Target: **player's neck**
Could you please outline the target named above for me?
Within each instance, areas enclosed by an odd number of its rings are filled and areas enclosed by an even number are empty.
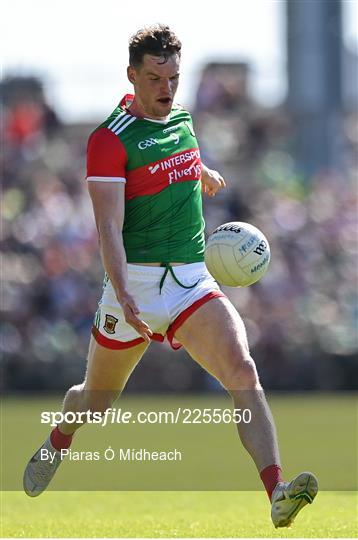
[[[154,116],[147,112],[144,108],[138,101],[134,95],[134,98],[132,102],[127,108],[127,109],[130,114],[139,118],[144,118],[156,121],[164,121],[168,120],[168,116],[162,117]]]

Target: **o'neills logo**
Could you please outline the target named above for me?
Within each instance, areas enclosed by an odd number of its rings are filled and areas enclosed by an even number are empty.
[[[164,134],[169,133],[173,131],[177,130],[181,128],[181,125],[179,124],[175,125],[174,126],[163,129],[163,132]]]
[[[103,327],[105,331],[109,334],[114,334],[115,332],[115,328],[118,321],[118,319],[112,315],[106,314],[105,317],[105,322]]]
[[[219,233],[217,232],[224,231],[231,231],[236,233],[240,233],[241,231],[241,230],[240,226],[232,224],[225,224],[215,229],[212,234]]]

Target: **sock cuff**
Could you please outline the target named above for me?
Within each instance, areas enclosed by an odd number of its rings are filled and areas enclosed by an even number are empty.
[[[266,467],[260,472],[260,476],[270,500],[271,500],[273,492],[278,482],[283,482],[282,471],[281,466],[277,464],[273,464]]]
[[[51,444],[56,450],[61,451],[62,449],[66,449],[70,447],[72,441],[73,435],[73,434],[68,435],[64,434],[60,431],[58,426],[56,426],[53,430],[50,435],[50,440]]]
[[[267,474],[271,474],[274,472],[281,472],[282,474],[282,469],[280,465],[276,464],[272,464],[264,468],[260,473],[261,478]]]

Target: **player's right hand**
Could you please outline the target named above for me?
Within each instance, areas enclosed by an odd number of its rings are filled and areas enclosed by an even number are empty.
[[[118,300],[122,307],[124,313],[125,321],[135,329],[147,343],[150,343],[150,338],[153,334],[152,330],[149,327],[145,321],[141,320],[138,316],[140,312],[133,297],[127,293],[123,293],[120,295],[118,295]]]

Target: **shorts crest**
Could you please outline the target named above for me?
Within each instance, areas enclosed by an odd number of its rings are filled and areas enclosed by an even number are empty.
[[[105,331],[109,334],[114,334],[115,332],[115,328],[118,321],[118,319],[112,315],[108,314],[106,314],[105,317],[105,322],[103,327]]]

